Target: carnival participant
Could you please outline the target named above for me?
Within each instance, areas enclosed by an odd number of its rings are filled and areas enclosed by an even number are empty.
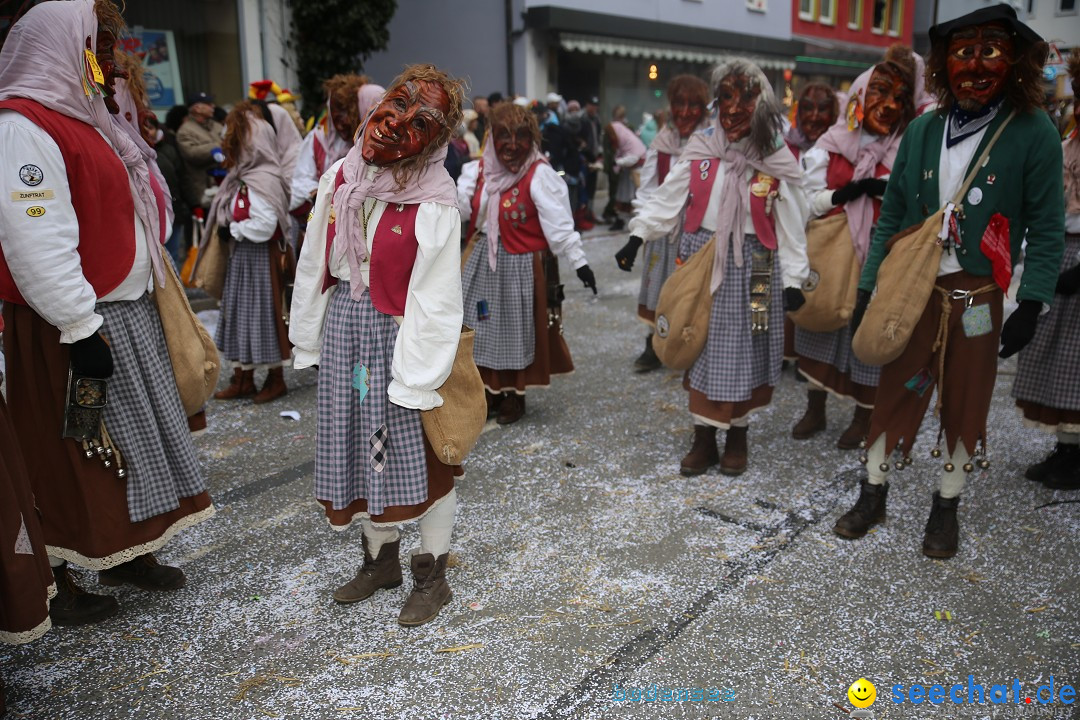
[[[282,172],[273,128],[264,115],[265,109],[246,101],[236,105],[226,118],[226,133],[222,148],[226,158],[224,164],[229,171],[212,203],[208,218],[217,225],[220,238],[229,238],[229,256],[215,340],[223,358],[233,364],[233,375],[229,386],[215,394],[216,399],[234,399],[253,396],[254,404],[264,404],[287,394],[282,363],[291,359],[291,347],[285,322],[286,310],[283,289],[288,280],[283,269],[290,263],[291,251],[285,240],[289,227],[288,204],[288,186]],[[267,374],[262,388],[256,393],[254,378],[255,367],[266,367]]]
[[[400,586],[399,526],[419,518],[420,550],[410,557],[414,586],[397,619],[401,625],[419,625],[433,620],[452,595],[445,576],[456,506],[453,468],[440,462],[422,430],[420,412],[444,403],[437,390],[449,376],[461,331],[460,217],[456,207],[455,188],[443,165],[451,132],[462,120],[463,89],[459,83],[431,65],[413,65],[398,77],[361,127],[351,152],[323,176],[297,273],[290,326],[297,368],[319,366],[315,490],[332,528],[343,529],[358,517],[362,528],[363,563],[355,577],[332,594],[340,604],[362,601],[379,589]]]
[[[478,236],[463,270],[464,322],[476,330],[474,357],[488,393],[489,407],[500,425],[517,422],[525,413],[526,388],[549,386],[551,376],[573,371],[573,363],[562,333],[561,290],[557,253],[573,268],[586,287],[596,292],[595,278],[582,249],[580,236],[575,230],[566,184],[540,152],[540,131],[534,113],[507,102],[489,110],[490,137],[480,162],[482,170],[471,193],[473,225],[484,234]],[[469,195],[469,189],[459,188],[459,195]]]
[[[798,164],[782,138],[781,108],[762,70],[747,60],[735,59],[717,66],[711,78],[718,116],[708,128],[693,135],[662,185],[652,194],[629,224],[630,235],[649,241],[665,236],[683,221],[678,257],[683,262],[717,236],[711,283],[712,302],[706,347],[684,378],[694,425],[692,450],[681,460],[680,471],[685,475],[698,475],[719,463],[723,475],[740,475],[748,463],[747,432],[750,414],[769,404],[781,367],[783,309],[795,310],[805,301],[799,287],[809,274],[805,251],[804,223],[807,211]],[[727,430],[723,458],[717,453],[716,430]]]
[[[641,184],[632,205],[639,211],[646,203],[649,197],[664,181],[673,164],[677,162],[691,134],[703,126],[707,120],[707,107],[710,101],[708,85],[698,77],[690,75],[678,75],[668,83],[667,93],[672,119],[657,135],[649,148],[641,174]],[[649,244],[638,299],[637,316],[650,327],[643,352],[634,362],[634,371],[640,373],[657,369],[662,365],[652,346],[656,306],[662,285],[674,269],[679,240],[681,236],[681,224],[677,224],[667,236]],[[624,271],[631,271],[638,252],[643,242],[641,238],[631,235],[626,245],[615,254],[617,265]]]
[[[863,72],[852,84],[845,116],[828,130],[803,156],[804,184],[813,218],[843,214],[847,217],[856,259],[862,265],[868,252],[872,230],[904,130],[915,115],[916,62],[910,48],[895,44],[879,64]],[[803,417],[793,426],[792,437],[798,440],[809,439],[826,429],[826,401],[829,393],[855,401],[854,417],[837,442],[839,449],[857,449],[868,432],[880,368],[860,362],[851,351],[851,329],[846,325],[832,332],[813,332],[799,327],[795,328],[795,347],[798,357],[798,372],[809,380],[808,405]]]
[[[1070,490],[1080,489],[1080,366],[1077,362],[1077,349],[1080,345],[1080,255],[1080,132],[1075,132],[1063,143],[1065,202],[1065,248],[1053,302],[1048,313],[1039,320],[1033,341],[1020,353],[1013,394],[1025,423],[1056,434],[1057,446],[1046,459],[1027,468],[1024,476],[1053,489]],[[1073,94],[1073,116],[1080,127],[1080,50],[1074,50],[1068,62]]]
[[[110,116],[120,111],[113,95],[118,72],[112,49],[124,26],[117,8],[107,0],[38,3],[13,27],[0,55],[0,145],[7,169],[5,197],[26,198],[0,204],[0,296],[4,301],[4,351],[9,377],[7,399],[20,446],[35,462],[28,468],[57,582],[72,623],[92,621],[115,611],[115,599],[81,593],[71,580],[65,560],[99,571],[99,581],[108,585],[131,584],[147,590],[175,590],[185,584],[182,570],[159,564],[153,554],[180,530],[210,517],[214,512],[195,457],[156,308],[146,291],[164,279],[160,206],[144,156],[128,134]],[[100,452],[59,433],[67,418],[69,370],[77,376],[108,379],[107,404],[102,411]]]
[[[945,460],[938,490],[934,493],[921,551],[936,559],[955,556],[959,545],[957,510],[967,474],[978,466],[986,469],[987,419],[999,358],[1012,356],[1032,340],[1045,303],[1052,302],[1063,249],[1062,151],[1056,129],[1042,110],[1041,71],[1048,47],[1033,30],[1018,20],[1012,7],[1001,3],[932,27],[927,88],[938,96],[938,112],[922,115],[910,124],[901,143],[883,200],[871,247],[861,275],[853,323],[858,328],[875,284],[888,240],[906,228],[919,225],[958,193],[973,163],[1004,124],[1002,132],[959,207],[950,212],[935,288],[901,356],[882,367],[867,443],[867,477],[853,508],[838,520],[833,530],[842,537],[859,538],[885,517],[890,454],[899,447],[898,467],[905,467],[936,384],[940,417],[939,439],[945,436],[946,448],[934,447],[931,456]],[[1002,324],[1003,296],[1026,236],[1025,270],[1017,293],[1018,309]]]
[[[647,149],[639,136],[626,125],[626,106],[619,105],[613,111],[611,123],[605,131],[611,140],[612,162],[610,177],[613,182],[608,189],[613,203],[609,202],[615,217],[610,229],[616,232],[627,227],[620,213],[631,210],[636,191],[635,173],[644,163]]]

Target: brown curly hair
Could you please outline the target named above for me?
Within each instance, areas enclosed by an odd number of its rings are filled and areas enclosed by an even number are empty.
[[[238,163],[250,132],[250,121],[249,114],[260,114],[259,109],[252,103],[248,101],[243,101],[236,104],[228,114],[225,120],[225,135],[221,145],[221,149],[225,156],[225,161],[221,164],[226,168],[230,168]]]
[[[673,101],[676,95],[682,92],[688,95],[692,101],[700,102],[703,107],[707,107],[711,99],[708,84],[702,79],[696,76],[688,74],[681,74],[672,78],[667,87],[666,94],[669,103]]]
[[[1067,67],[1068,73],[1071,79],[1071,85],[1074,97],[1074,101],[1080,102],[1080,47],[1073,49],[1067,61]]]
[[[449,101],[449,109],[446,115],[446,123],[434,140],[417,155],[395,163],[393,170],[393,177],[403,189],[410,179],[426,166],[434,153],[448,144],[453,132],[462,122],[465,91],[465,82],[452,77],[443,71],[430,64],[414,64],[406,67],[402,73],[394,79],[388,88],[387,95],[399,86],[409,82],[429,82],[440,86],[445,92]]]
[[[362,86],[372,81],[367,75],[347,74],[337,74],[323,82],[323,90],[332,107],[346,108],[348,122],[354,134],[361,121],[357,98],[357,92]]]
[[[150,107],[146,87],[142,60],[135,54],[117,50],[115,54],[116,64],[128,74],[127,87],[135,103],[136,107],[141,109]]]
[[[523,126],[527,128],[532,138],[534,146],[538,150],[541,146],[541,135],[536,115],[528,109],[511,103],[503,102],[491,107],[489,111],[489,120],[490,132],[493,137],[495,127],[503,127],[511,131]]]
[[[1048,55],[1049,45],[1044,42],[1031,43],[1015,32],[1010,34],[1014,42],[1015,56],[1011,63],[1011,72],[1007,75],[1004,94],[1010,105],[1020,113],[1026,113],[1042,108],[1044,99],[1042,76],[1042,69]],[[926,63],[925,78],[927,91],[937,99],[939,115],[947,115],[953,107],[954,97],[949,85],[947,69],[948,39],[932,39],[930,53]]]
[[[94,5],[94,12],[98,22],[98,30],[109,30],[118,41],[126,30],[126,24],[122,16],[123,6],[122,2],[120,8],[111,0],[95,0]]]

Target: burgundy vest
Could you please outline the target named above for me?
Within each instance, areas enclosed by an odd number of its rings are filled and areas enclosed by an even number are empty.
[[[484,180],[483,169],[483,159],[479,159],[477,182],[470,203],[471,212],[466,237],[467,239],[472,238],[475,233],[479,220],[479,215],[481,202],[483,195]]]
[[[387,315],[403,315],[412,271],[418,249],[415,227],[419,204],[398,204],[388,203],[375,231],[369,263],[369,295],[376,310]],[[338,282],[330,275],[329,268],[331,251],[336,233],[336,223],[331,221],[327,229],[324,272],[323,292]],[[342,165],[335,179],[334,192],[344,182]]]
[[[829,152],[829,162],[826,173],[826,184],[828,189],[834,190],[843,187],[852,181],[854,173],[854,165],[839,153]],[[880,177],[891,174],[889,168],[879,163],[875,170],[874,177]],[[873,219],[876,224],[880,213],[881,198],[872,198],[874,211]],[[845,207],[841,205],[835,207],[824,216],[828,217],[843,212]]]
[[[716,180],[720,160],[716,158],[693,161],[690,166],[689,198],[683,228],[685,232],[695,232],[700,229],[709,200],[712,188]],[[765,211],[765,202],[767,195],[778,188],[780,180],[758,173],[751,182],[750,193],[750,208],[751,218],[758,240],[768,249],[775,250],[777,246],[775,230],[775,219]]]
[[[321,177],[326,170],[326,162],[327,154],[326,149],[322,144],[317,135],[312,141],[314,160],[318,177]]]
[[[0,101],[0,108],[17,111],[40,127],[56,142],[64,159],[68,184],[71,189],[71,200],[79,225],[79,243],[77,248],[84,276],[100,299],[120,285],[132,268],[135,257],[134,203],[132,198],[127,171],[118,155],[94,127],[47,108],[31,100],[17,98]],[[20,304],[26,304],[13,279],[0,245],[0,299]],[[45,178],[39,187],[28,187],[27,190],[46,189],[57,179]],[[163,216],[164,208],[159,202],[159,211]]]
[[[518,183],[500,196],[499,219],[500,242],[509,254],[525,254],[549,249],[539,218],[538,212],[530,194],[531,183],[537,168],[544,160],[537,160]]]
[[[657,171],[658,185],[662,185],[670,169],[671,161],[671,154],[657,151]]]

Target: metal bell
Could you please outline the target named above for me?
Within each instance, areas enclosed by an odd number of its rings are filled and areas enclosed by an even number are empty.
[[[888,472],[889,468],[889,464],[886,462],[884,462],[880,464],[879,469],[882,473],[884,473]]]
[[[87,447],[89,448],[84,449],[84,455],[86,459],[91,459],[95,457],[95,453],[92,447]]]
[[[116,477],[119,479],[125,479],[127,475],[127,471],[122,467],[118,467],[115,472]]]
[[[981,469],[985,470],[989,469],[990,465],[989,461],[985,459],[981,459],[978,463],[978,465]]]
[[[861,464],[866,465],[868,461],[868,457],[864,454],[865,455],[860,455],[858,459]]]
[[[932,449],[930,453],[933,458],[937,458],[941,457],[942,453],[940,449],[941,448],[936,447]]]
[[[860,449],[864,449],[867,447],[865,438],[859,442],[859,447]]]
[[[962,468],[965,473],[970,473],[974,471],[974,465],[969,462],[964,464]]]
[[[103,464],[106,469],[110,468],[113,466],[113,462],[111,460],[107,459],[103,459]]]
[[[94,448],[94,449],[97,455],[100,456],[104,455],[106,450],[103,446],[97,445]]]
[[[105,451],[105,457],[109,458],[109,459],[113,458],[114,454],[115,454],[113,449],[111,448],[106,448]]]
[[[945,472],[952,472],[956,469],[955,468],[954,464],[950,462],[946,463],[945,462],[944,468]]]
[[[904,468],[904,464],[902,460],[897,460],[894,464],[895,469],[899,471],[903,469]]]
[[[905,456],[903,460],[903,462],[905,466],[909,466],[913,464],[913,458],[910,456]]]

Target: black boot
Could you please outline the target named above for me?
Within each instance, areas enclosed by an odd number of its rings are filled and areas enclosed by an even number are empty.
[[[118,601],[112,596],[89,593],[76,583],[66,562],[61,566],[52,568],[57,589],[57,596],[50,601],[49,614],[53,624],[60,626],[75,626],[96,623],[115,615],[118,610]]]
[[[652,333],[646,337],[646,346],[644,351],[638,356],[634,362],[634,371],[637,373],[644,373],[659,369],[662,365],[652,346]]]
[[[1042,480],[1043,485],[1048,488],[1058,490],[1080,490],[1080,445],[1064,444],[1059,444],[1060,451],[1058,459]]]
[[[1043,481],[1058,464],[1062,459],[1065,449],[1071,446],[1058,442],[1052,452],[1045,459],[1038,463],[1028,466],[1024,473],[1024,477],[1029,480],[1037,482]]]
[[[863,537],[873,525],[884,522],[886,518],[886,502],[889,484],[877,485],[870,484],[868,480],[863,480],[861,484],[860,495],[852,509],[839,518],[835,524],[833,530],[836,534],[849,539],[857,539]]]
[[[958,548],[959,530],[957,518],[957,510],[959,503],[959,496],[947,499],[941,498],[939,492],[934,492],[931,513],[926,526],[923,544],[923,555],[934,558],[952,558],[957,552]]]
[[[161,565],[151,553],[147,553],[132,560],[99,572],[99,581],[102,585],[115,586],[129,584],[144,590],[157,591],[169,591],[183,588],[186,583],[185,575],[179,568]]]

